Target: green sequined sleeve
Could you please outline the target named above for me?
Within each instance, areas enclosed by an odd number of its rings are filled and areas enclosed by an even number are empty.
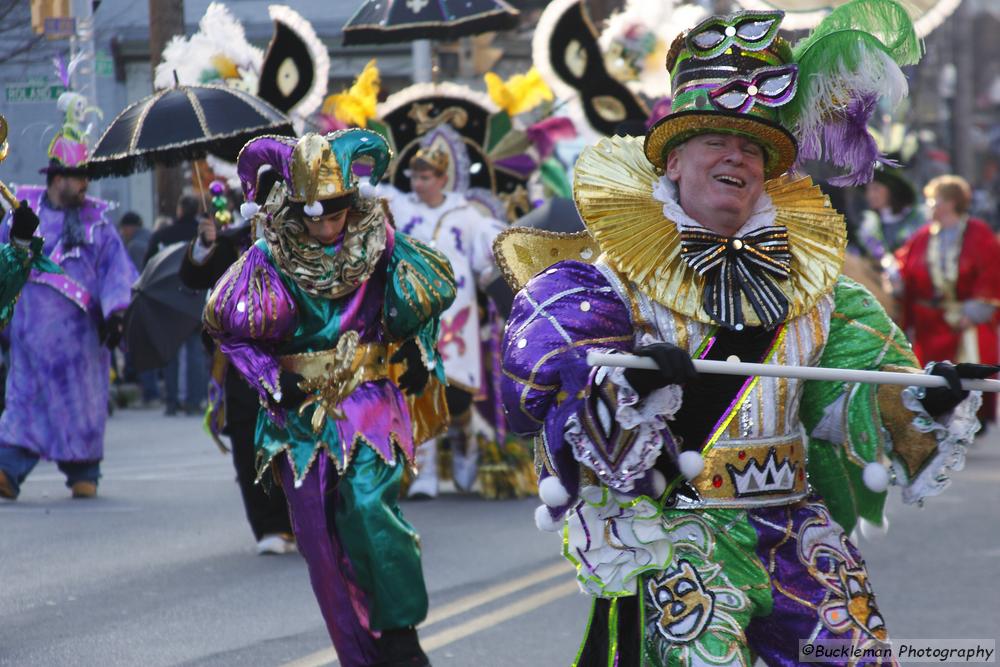
[[[863,484],[862,471],[867,463],[883,459],[891,445],[884,423],[889,415],[882,415],[886,397],[879,385],[854,383],[809,381],[805,386],[801,407],[801,418],[808,432],[812,433],[837,402],[841,401],[843,409],[832,413],[841,422],[837,425],[844,437],[843,444],[835,444],[817,437],[810,437],[808,471],[810,482],[825,499],[834,517],[848,533],[852,530],[859,516],[880,525],[886,494],[872,492]],[[842,275],[834,290],[835,308],[831,318],[829,338],[820,362],[824,367],[866,370],[918,371],[919,366],[907,339],[867,289]]]
[[[36,268],[43,271],[61,273],[60,269],[42,254],[42,238],[34,238],[28,248],[23,248],[11,243],[0,245],[0,329],[6,328],[13,314],[15,305],[22,289],[27,281],[31,269]]]
[[[436,360],[436,365],[441,367],[436,350],[440,315],[453,303],[455,296],[455,280],[451,265],[441,253],[404,234],[396,233],[394,249],[388,266],[389,278],[385,294],[384,317],[387,333],[394,339],[401,340],[412,338],[417,339],[426,360]],[[443,374],[443,368],[439,368],[439,375]]]

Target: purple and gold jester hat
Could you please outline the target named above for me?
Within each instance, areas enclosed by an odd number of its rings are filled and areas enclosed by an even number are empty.
[[[299,139],[275,136],[262,136],[249,141],[242,149],[237,161],[237,169],[247,202],[242,208],[245,218],[257,213],[262,196],[265,200],[270,193],[258,193],[261,183],[276,181],[264,179],[264,171],[272,170],[278,174],[286,189],[288,203],[305,217],[316,219],[339,211],[352,205],[358,196],[358,185],[353,169],[354,162],[360,159],[371,163],[370,181],[372,185],[378,182],[388,166],[392,156],[388,145],[382,136],[369,130],[352,128],[326,134],[308,133]]]
[[[766,153],[765,176],[775,178],[799,162],[822,159],[847,172],[831,182],[839,186],[869,182],[881,155],[867,125],[881,96],[893,107],[907,94],[906,80],[899,66],[918,62],[921,48],[908,13],[896,0],[852,0],[832,12],[812,33],[792,46],[778,34],[784,11],[743,11],[725,16],[712,16],[676,38],[665,62],[672,82],[672,112],[651,127],[645,142],[646,157],[656,166],[662,168],[670,151],[693,136],[710,132],[737,134],[759,141]]]

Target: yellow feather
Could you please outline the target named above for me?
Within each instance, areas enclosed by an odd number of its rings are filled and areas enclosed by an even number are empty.
[[[375,59],[371,59],[367,64],[352,86],[348,89],[336,94],[330,95],[325,99],[322,108],[322,113],[336,117],[340,122],[359,127],[366,127],[368,120],[376,116],[377,99],[380,88],[380,75]]]
[[[527,73],[514,75],[504,83],[499,76],[492,72],[487,73],[484,77],[488,93],[494,103],[512,116],[531,110],[543,101],[550,101],[554,99],[553,93],[545,82],[536,68],[532,67]]]
[[[234,62],[229,58],[222,54],[216,54],[209,60],[218,73],[221,79],[226,79],[239,78],[240,75]]]

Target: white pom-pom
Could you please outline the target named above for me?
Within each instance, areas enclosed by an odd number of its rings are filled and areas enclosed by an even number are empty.
[[[360,183],[358,188],[361,196],[367,198],[371,198],[377,196],[376,187],[370,183],[366,181]]]
[[[887,469],[882,464],[875,462],[867,464],[863,470],[863,481],[865,486],[870,490],[877,493],[883,492],[888,488],[889,482],[889,475]]]
[[[539,487],[539,496],[544,504],[549,507],[559,507],[568,503],[570,499],[569,493],[561,483],[555,476],[549,476],[540,482]]]
[[[311,217],[318,217],[322,216],[323,212],[323,206],[318,202],[312,202],[305,205],[303,209],[305,214]]]
[[[254,202],[247,201],[240,206],[240,213],[244,219],[248,220],[258,213],[260,209],[259,205]]]
[[[653,469],[649,475],[649,479],[652,495],[655,499],[661,497],[666,490],[667,482],[663,474],[659,470]]]
[[[680,454],[678,461],[680,470],[683,476],[689,481],[697,477],[704,470],[704,460],[700,453],[695,451],[685,451]]]
[[[535,511],[535,521],[537,529],[543,532],[554,532],[558,531],[561,524],[552,518],[548,508],[544,505],[539,505]]]

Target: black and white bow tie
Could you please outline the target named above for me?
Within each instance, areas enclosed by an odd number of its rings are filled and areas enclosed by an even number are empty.
[[[691,268],[706,280],[703,305],[708,314],[721,325],[736,330],[743,330],[745,323],[740,295],[744,295],[764,327],[770,329],[784,321],[788,312],[788,300],[775,280],[788,280],[791,260],[787,228],[783,226],[769,226],[738,238],[726,237],[704,229],[686,228],[681,230],[681,255]]]

